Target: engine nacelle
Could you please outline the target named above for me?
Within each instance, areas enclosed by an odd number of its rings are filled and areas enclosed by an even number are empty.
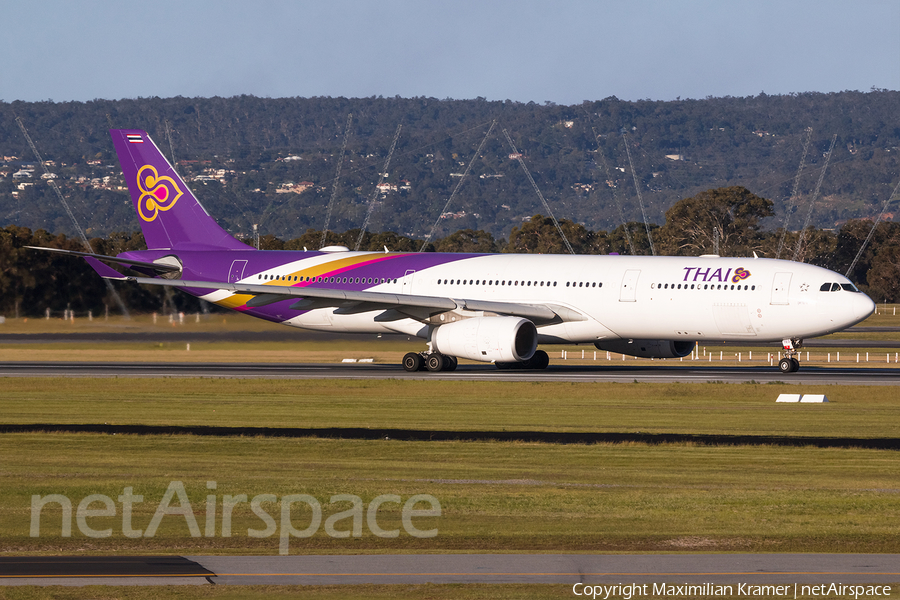
[[[537,333],[535,325],[527,319],[516,317],[476,317],[441,325],[432,333],[433,349],[446,355],[484,362],[520,362],[530,359],[537,348]]]
[[[679,358],[690,355],[697,342],[689,341],[657,340],[627,339],[614,339],[612,340],[603,340],[595,342],[595,347],[601,350],[644,358]]]

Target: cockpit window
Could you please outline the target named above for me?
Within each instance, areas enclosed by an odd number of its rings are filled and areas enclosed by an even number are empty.
[[[820,291],[827,292],[829,291],[834,292],[843,290],[846,291],[859,293],[858,288],[851,283],[845,283],[841,284],[832,282],[821,284]]]

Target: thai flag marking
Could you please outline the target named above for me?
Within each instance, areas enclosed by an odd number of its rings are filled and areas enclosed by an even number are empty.
[[[141,135],[135,134],[127,134],[126,137],[129,143],[143,143],[143,140]]]

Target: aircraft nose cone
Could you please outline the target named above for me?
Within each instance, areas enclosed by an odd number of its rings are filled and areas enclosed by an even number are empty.
[[[852,309],[854,317],[858,322],[864,320],[874,312],[876,307],[874,301],[866,295],[861,293],[853,295]]]

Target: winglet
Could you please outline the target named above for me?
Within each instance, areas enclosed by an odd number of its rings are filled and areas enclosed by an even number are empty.
[[[126,276],[116,271],[106,264],[91,256],[85,256],[84,259],[100,276],[106,279],[124,280],[128,278]]]

